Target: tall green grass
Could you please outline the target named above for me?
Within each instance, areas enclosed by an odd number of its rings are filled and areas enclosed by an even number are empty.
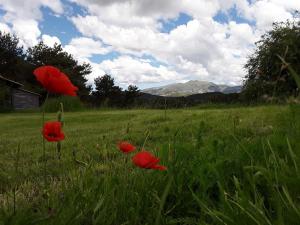
[[[43,163],[40,132],[40,118],[35,114],[8,114],[0,117],[0,125],[6,132],[0,133],[0,201],[1,207],[0,216],[2,224],[102,224],[113,225],[218,224],[262,224],[278,224],[295,225],[300,224],[300,136],[299,105],[292,105],[222,109],[148,110],[123,110],[65,113],[65,132],[68,138],[62,144],[62,159],[57,161],[55,145],[47,144],[46,175],[42,167]],[[132,166],[130,156],[124,155],[116,149],[115,143],[122,139],[129,140],[140,148],[143,146],[161,158],[161,164],[168,166],[168,171],[156,171],[140,169]],[[47,119],[55,118],[56,114],[49,114]]]

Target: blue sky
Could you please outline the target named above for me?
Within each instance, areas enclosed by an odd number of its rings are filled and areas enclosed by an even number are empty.
[[[93,72],[88,77],[89,83],[92,83],[95,77],[108,73],[114,77],[118,84],[125,87],[131,83],[143,88],[191,80],[204,80],[222,84],[237,85],[242,83],[245,72],[243,68],[248,56],[253,52],[254,44],[264,32],[270,29],[273,22],[291,19],[295,10],[300,10],[300,1],[286,0],[287,1],[269,0],[250,1],[246,0],[200,0],[196,1],[186,0],[109,0],[54,0],[50,1],[46,0],[0,0],[0,31],[17,34],[22,45],[27,48],[42,40],[51,47],[56,42],[61,44],[65,50],[71,54],[80,62],[88,62],[93,66]]]
[[[162,25],[161,32],[168,33],[177,27],[181,25],[185,25],[186,24],[191,20],[193,19],[193,18],[185,13],[180,13],[177,18],[170,19],[166,20],[160,20]]]
[[[41,10],[43,14],[43,19],[39,24],[40,29],[43,34],[47,34],[53,36],[57,36],[60,40],[63,45],[65,45],[69,43],[73,37],[80,37],[81,35],[73,24],[67,17],[68,16],[62,15],[58,16],[53,13],[49,8],[42,8]],[[79,7],[74,7],[77,8]]]

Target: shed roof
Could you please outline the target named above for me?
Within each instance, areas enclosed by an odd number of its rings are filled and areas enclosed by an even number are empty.
[[[26,90],[20,87],[23,87],[24,85],[20,83],[9,79],[4,77],[1,75],[0,76],[0,80],[2,80],[8,83],[13,85],[13,86],[17,87],[17,89],[22,91],[36,95],[41,96],[40,94],[27,90]]]
[[[17,82],[4,77],[1,75],[0,74],[0,79],[12,84],[20,87],[25,85],[22,84]]]

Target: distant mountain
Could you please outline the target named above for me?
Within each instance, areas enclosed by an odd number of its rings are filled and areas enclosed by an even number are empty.
[[[211,92],[232,93],[239,93],[241,90],[241,86],[236,86],[218,85],[214,83],[205,81],[193,80],[192,80],[185,83],[177,83],[159,87],[144,89],[142,92],[154,95],[165,96],[186,96],[196,94],[206,93]]]

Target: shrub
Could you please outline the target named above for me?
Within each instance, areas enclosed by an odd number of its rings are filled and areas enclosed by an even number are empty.
[[[58,110],[58,105],[61,103],[63,103],[64,109],[64,111],[80,111],[85,109],[85,107],[78,97],[62,96],[58,97],[52,97],[47,100],[45,107],[45,111],[50,112],[57,112]]]

